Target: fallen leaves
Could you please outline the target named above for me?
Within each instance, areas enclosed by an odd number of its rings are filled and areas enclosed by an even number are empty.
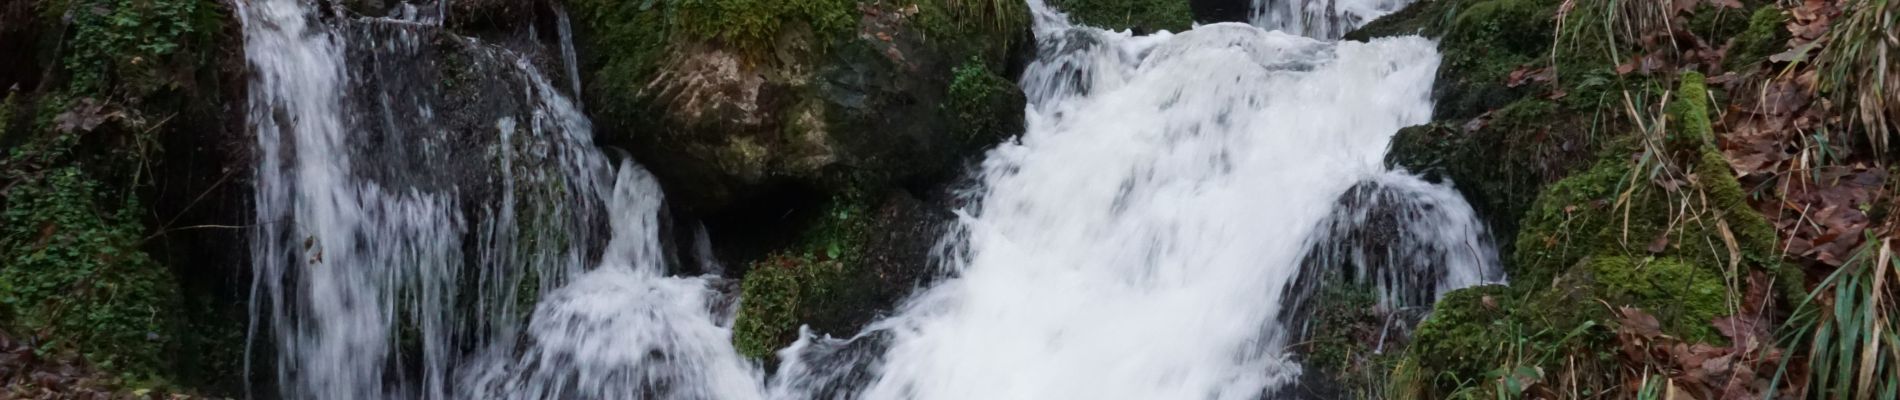
[[[1766,274],[1758,271],[1748,276],[1746,292],[1737,314],[1716,319],[1710,323],[1731,342],[1725,346],[1702,343],[1692,343],[1663,333],[1657,317],[1641,309],[1626,307],[1617,309],[1618,326],[1616,332],[1624,363],[1633,370],[1652,371],[1665,376],[1672,387],[1687,394],[1689,398],[1731,400],[1771,398],[1787,398],[1799,393],[1800,385],[1784,382],[1778,386],[1772,384],[1773,375],[1787,353],[1774,345],[1765,313],[1770,307],[1772,281]],[[1631,390],[1641,386],[1632,384]]]
[[[91,98],[83,98],[76,101],[63,112],[54,117],[55,130],[64,133],[71,133],[90,132],[109,120],[123,118],[127,115],[116,107]]]

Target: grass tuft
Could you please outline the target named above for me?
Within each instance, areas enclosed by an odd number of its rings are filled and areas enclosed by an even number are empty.
[[[1799,305],[1782,329],[1785,346],[1804,356],[1806,362],[1785,360],[1775,374],[1774,385],[1792,385],[1806,388],[1806,397],[1840,399],[1900,399],[1900,358],[1900,322],[1893,319],[1900,311],[1900,290],[1896,290],[1893,280],[1900,279],[1900,258],[1894,257],[1894,240],[1890,239],[1883,243],[1864,246],[1848,263],[1825,279]]]
[[[1900,57],[1900,20],[1900,0],[1844,0],[1841,6],[1843,13],[1829,29],[1827,42],[1815,64],[1821,72],[1821,89],[1831,95],[1833,103],[1851,108],[1847,112],[1861,123],[1859,134],[1877,154],[1888,154],[1890,137],[1896,133],[1895,123],[1900,121],[1900,66],[1894,65],[1893,57]]]

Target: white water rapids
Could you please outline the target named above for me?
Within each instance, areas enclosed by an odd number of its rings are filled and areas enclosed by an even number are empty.
[[[254,77],[250,117],[259,144],[253,342],[269,346],[277,395],[287,398],[1044,399],[1249,399],[1269,396],[1303,372],[1288,352],[1282,298],[1312,253],[1369,221],[1364,212],[1342,212],[1341,196],[1364,181],[1398,189],[1405,226],[1380,258],[1349,248],[1356,266],[1380,259],[1414,268],[1376,278],[1392,305],[1497,278],[1494,256],[1474,215],[1454,191],[1386,168],[1382,161],[1392,134],[1431,117],[1430,90],[1439,60],[1433,41],[1412,36],[1360,42],[1332,41],[1346,30],[1405,5],[1397,0],[1258,1],[1255,24],[1218,24],[1143,36],[1071,25],[1063,14],[1030,0],[1040,51],[1020,82],[1029,98],[1026,133],[990,151],[979,172],[976,203],[960,211],[951,275],[916,294],[891,316],[844,340],[811,333],[779,354],[780,368],[770,375],[732,350],[731,305],[712,289],[719,277],[669,277],[661,237],[662,194],[650,175],[632,161],[612,162],[593,145],[591,123],[525,57],[466,39],[479,61],[506,65],[528,110],[499,118],[481,140],[496,143],[479,155],[452,153],[443,133],[410,128],[404,118],[431,119],[442,105],[410,103],[385,89],[377,101],[350,98],[356,53],[422,55],[415,31],[439,28],[441,8],[352,21],[302,0],[238,1]],[[364,141],[407,144],[418,157],[479,157],[493,170],[497,195],[402,171]],[[573,91],[579,91],[563,12],[560,47]],[[381,112],[383,122],[351,113],[352,106]],[[351,29],[375,33],[367,43],[352,43]],[[539,299],[515,299],[520,287],[536,287]],[[452,311],[471,303],[478,313]]]

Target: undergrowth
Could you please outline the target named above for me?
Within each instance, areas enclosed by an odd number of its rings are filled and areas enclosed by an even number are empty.
[[[71,18],[72,32],[63,63],[70,78],[68,87],[71,93],[92,94],[118,88],[135,97],[148,94],[179,81],[178,76],[188,76],[193,73],[191,60],[179,60],[184,57],[203,57],[205,53],[189,51],[190,47],[207,39],[221,22],[211,3],[204,0],[70,0],[65,14]]]
[[[133,190],[143,178],[136,172],[152,147],[136,136],[127,138],[113,133],[146,131],[142,121],[86,99],[71,101],[55,99],[45,105],[29,139],[0,162],[0,180],[5,186],[5,208],[0,214],[0,305],[4,305],[6,327],[47,339],[38,349],[44,352],[75,351],[105,371],[113,371],[132,381],[152,382],[168,375],[166,355],[179,331],[176,316],[182,306],[171,274],[140,249],[146,230],[138,213],[144,210]],[[104,148],[103,153],[83,150],[88,148]]]
[[[1864,247],[1846,264],[1822,281],[1807,297],[1803,298],[1783,328],[1782,343],[1804,357],[1785,359],[1774,374],[1776,384],[1806,388],[1806,397],[1836,399],[1900,398],[1900,319],[1900,287],[1900,257],[1895,257],[1893,240]]]
[[[1845,0],[1839,3],[1844,13],[1828,29],[1826,43],[1814,63],[1821,73],[1821,90],[1830,94],[1834,103],[1848,108],[1845,116],[1859,120],[1859,136],[1879,155],[1888,155],[1890,137],[1896,133],[1896,123],[1900,123],[1900,67],[1894,58],[1900,57],[1900,38],[1896,38],[1893,32],[1900,31],[1900,0]]]

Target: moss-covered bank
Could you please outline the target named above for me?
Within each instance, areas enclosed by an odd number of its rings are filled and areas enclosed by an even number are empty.
[[[1715,319],[1740,313],[1739,294],[1748,275],[1760,271],[1776,277],[1783,297],[1799,287],[1801,277],[1782,264],[1775,228],[1754,209],[1720,149],[1711,121],[1721,112],[1709,103],[1729,95],[1707,85],[1701,72],[1755,67],[1745,62],[1708,63],[1700,43],[1732,44],[1727,51],[1758,57],[1778,45],[1775,8],[1751,1],[1740,11],[1703,4],[1677,15],[1687,45],[1671,48],[1627,31],[1649,21],[1630,16],[1635,6],[1531,0],[1444,0],[1419,2],[1347,36],[1358,39],[1414,33],[1440,37],[1444,60],[1434,92],[1439,104],[1433,123],[1400,131],[1388,156],[1388,163],[1454,183],[1501,238],[1511,284],[1454,291],[1440,300],[1388,377],[1387,396],[1405,398],[1546,397],[1620,395],[1631,376],[1616,333],[1625,320],[1624,307],[1654,316],[1662,335],[1721,346],[1728,339],[1711,324]]]

